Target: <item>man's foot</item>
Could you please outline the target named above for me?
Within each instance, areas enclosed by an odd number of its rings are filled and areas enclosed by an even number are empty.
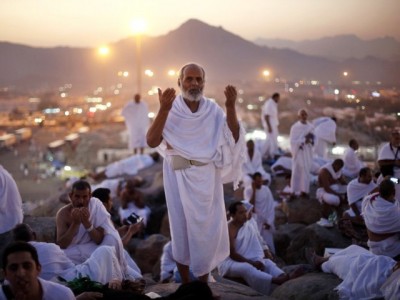
[[[297,278],[304,275],[306,273],[303,267],[300,266],[300,267],[295,268],[295,269],[290,272],[289,271],[288,277],[289,275],[289,280]]]
[[[305,251],[305,257],[308,263],[315,269],[320,269],[321,265],[329,259],[324,257],[319,256],[316,254],[314,249],[312,248],[306,248]]]

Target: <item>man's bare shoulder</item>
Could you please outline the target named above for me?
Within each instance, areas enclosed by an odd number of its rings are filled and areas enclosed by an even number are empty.
[[[67,215],[68,217],[71,211],[72,207],[72,205],[70,204],[68,204],[59,209],[56,215],[56,219],[63,218],[65,218]]]

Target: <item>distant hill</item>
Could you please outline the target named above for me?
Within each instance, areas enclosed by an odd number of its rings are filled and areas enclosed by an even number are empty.
[[[373,56],[382,59],[394,61],[400,61],[400,42],[392,37],[385,37],[368,40],[363,40],[354,35],[337,35],[339,36],[327,37],[315,40],[294,41],[279,39],[267,39],[259,38],[255,40],[255,43],[259,45],[280,49],[289,49],[297,51],[304,54],[340,60],[353,58],[360,59],[370,56]]]
[[[198,20],[191,19],[165,35],[154,37],[143,37],[142,50],[142,68],[151,68],[157,76],[150,80],[156,84],[171,83],[171,79],[164,75],[169,68],[177,69],[187,62],[194,61],[204,65],[208,81],[219,84],[262,80],[261,73],[264,68],[270,69],[274,75],[288,80],[315,79],[326,82],[339,80],[343,70],[351,70],[352,80],[371,81],[399,84],[400,78],[400,62],[394,62],[368,56],[362,59],[350,59],[340,62],[321,57],[302,54],[293,50],[279,49],[257,45],[219,27],[211,26]],[[118,71],[128,71],[132,74],[136,74],[135,38],[132,37],[110,44],[112,54],[103,61],[96,55],[95,49],[62,47],[50,48],[38,48],[4,42],[0,42],[0,86],[11,85],[41,88],[54,87],[61,84],[70,83],[84,89],[92,88],[94,83],[105,81],[114,83],[119,80],[117,76]],[[128,81],[133,84],[133,76]]]

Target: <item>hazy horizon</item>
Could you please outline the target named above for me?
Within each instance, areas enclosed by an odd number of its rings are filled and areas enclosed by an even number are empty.
[[[78,0],[62,1],[40,0],[1,0],[0,5],[0,40],[8,42],[40,47],[68,46],[73,47],[97,47],[101,45],[115,42],[133,35],[130,27],[132,20],[140,18],[145,20],[147,24],[146,35],[153,36],[165,35],[190,19],[197,19],[212,26],[221,26],[226,30],[238,35],[247,40],[253,41],[258,38],[291,40],[296,41],[317,39],[325,37],[352,34],[363,40],[368,40],[389,36],[400,42],[400,22],[398,16],[400,9],[400,1],[396,0],[326,0],[322,1],[308,0],[256,0],[246,3],[240,0],[218,1],[204,0],[198,3],[190,3],[179,0],[153,0],[149,1],[109,0],[88,0],[83,2]]]

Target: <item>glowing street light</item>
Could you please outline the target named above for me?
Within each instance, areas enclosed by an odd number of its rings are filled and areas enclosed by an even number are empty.
[[[168,71],[168,76],[173,77],[175,77],[177,75],[177,71],[176,71],[172,69],[171,69],[169,70]]]
[[[141,64],[142,64],[141,43],[141,38],[142,34],[146,31],[147,25],[145,20],[143,19],[136,19],[132,21],[131,25],[131,29],[135,37],[136,43],[136,59],[137,69],[136,67],[137,75],[137,91],[140,95],[142,89],[141,84],[142,69]]]
[[[343,74],[344,77],[346,77],[350,74],[346,71],[344,71]]]
[[[146,69],[144,73],[145,75],[149,77],[153,77],[154,76],[154,72],[149,69]]]
[[[262,73],[264,77],[268,78],[270,75],[270,71],[266,69],[265,70],[264,69]]]
[[[102,46],[98,48],[98,54],[103,57],[104,57],[108,56],[109,52],[110,52],[109,47],[105,46]]]

